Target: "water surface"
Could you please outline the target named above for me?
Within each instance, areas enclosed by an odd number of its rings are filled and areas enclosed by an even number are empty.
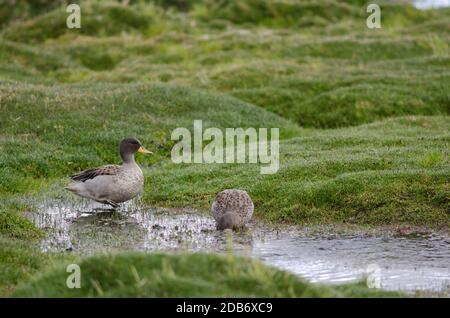
[[[192,210],[150,209],[143,211],[131,203],[118,211],[105,210],[98,204],[61,204],[57,202],[47,202],[27,215],[37,226],[46,230],[48,234],[41,242],[42,251],[73,251],[84,255],[102,251],[127,250],[154,251],[189,251],[222,252],[230,250],[237,254],[256,258],[268,264],[294,273],[306,278],[310,281],[329,284],[349,282],[361,279],[376,270],[380,288],[391,290],[437,292],[448,296],[450,292],[450,237],[443,235],[425,235],[413,237],[400,237],[389,234],[383,235],[374,235],[354,234],[350,235],[312,234],[299,228],[273,228],[260,223],[251,223],[247,230],[237,233],[216,231],[214,220],[208,215]]]

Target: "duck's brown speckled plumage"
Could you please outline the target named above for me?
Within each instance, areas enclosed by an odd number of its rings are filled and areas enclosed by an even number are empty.
[[[254,205],[250,197],[246,191],[235,189],[226,189],[217,194],[211,208],[213,216],[217,223],[218,229],[231,228],[237,228],[242,227],[249,222],[253,214]]]
[[[118,174],[120,170],[120,166],[118,165],[105,165],[105,166],[89,169],[76,173],[70,176],[71,180],[75,181],[79,181],[83,182],[89,179],[92,179],[98,176],[103,175],[114,175]]]

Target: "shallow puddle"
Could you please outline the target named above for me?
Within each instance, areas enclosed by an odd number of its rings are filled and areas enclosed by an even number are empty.
[[[382,236],[355,235],[331,236],[309,234],[302,230],[293,228],[278,230],[262,224],[253,223],[244,231],[237,233],[215,231],[215,221],[208,215],[199,213],[193,210],[151,209],[141,211],[134,204],[129,204],[118,211],[105,210],[104,206],[93,204],[80,204],[64,205],[57,202],[48,202],[39,206],[37,211],[29,212],[28,216],[37,226],[46,230],[49,235],[40,243],[43,251],[73,251],[82,254],[91,254],[95,252],[116,250],[173,251],[195,251],[218,252],[231,250],[238,254],[257,258],[268,264],[297,274],[313,282],[328,283],[337,283],[350,282],[371,275],[378,275],[381,288],[392,290],[438,292],[445,295],[450,295],[450,238],[446,236],[431,235],[412,238],[388,235]]]

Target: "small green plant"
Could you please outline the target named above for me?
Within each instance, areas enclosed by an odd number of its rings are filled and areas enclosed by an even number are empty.
[[[24,217],[20,216],[18,212],[9,212],[0,207],[0,235],[1,235],[18,239],[29,239],[38,238],[42,236],[43,232],[38,229],[28,220]]]
[[[442,154],[439,152],[432,152],[425,155],[420,162],[420,165],[425,168],[430,168],[439,165],[444,161],[443,158]]]

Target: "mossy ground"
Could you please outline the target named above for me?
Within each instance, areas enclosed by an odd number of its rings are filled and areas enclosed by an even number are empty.
[[[138,159],[145,169],[146,183],[143,202],[150,205],[193,206],[206,210],[217,191],[231,186],[246,189],[255,201],[256,217],[270,221],[300,224],[333,224],[388,225],[403,224],[444,228],[449,226],[448,199],[450,125],[448,119],[450,104],[449,9],[420,11],[410,6],[382,3],[382,30],[366,29],[365,1],[265,1],[236,0],[223,2],[201,1],[132,1],[126,6],[114,1],[82,1],[82,27],[79,31],[65,28],[65,1],[21,1],[12,11],[8,5],[0,5],[0,227],[3,244],[17,244],[17,256],[6,253],[14,248],[1,249],[1,266],[8,269],[2,277],[0,285],[9,290],[28,273],[38,269],[46,257],[33,251],[23,242],[39,235],[39,231],[21,218],[20,212],[28,208],[27,198],[46,190],[57,196],[52,187],[74,171],[107,163],[118,162],[117,143],[122,137],[136,135],[156,155]],[[273,175],[261,175],[255,165],[175,165],[170,162],[171,132],[176,126],[192,129],[193,119],[202,119],[205,127],[281,127],[280,171]]]

